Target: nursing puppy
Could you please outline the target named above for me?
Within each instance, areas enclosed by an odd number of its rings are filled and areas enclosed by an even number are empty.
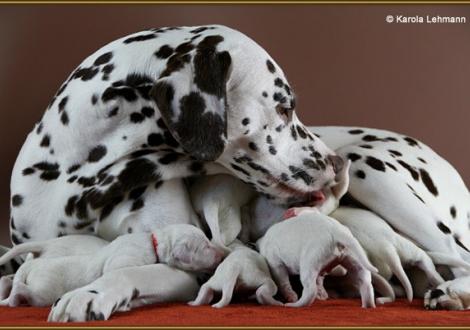
[[[7,250],[0,258],[0,265],[3,265],[10,260],[17,257],[28,253],[27,260],[35,257],[48,258],[67,256],[85,255],[97,252],[101,248],[108,244],[107,241],[97,237],[89,235],[71,235],[40,242],[30,242],[18,245],[13,249]],[[0,278],[0,301],[8,297],[12,289],[14,274],[5,275]]]
[[[242,228],[241,211],[242,206],[248,203],[255,193],[251,188],[239,179],[229,175],[222,174],[205,177],[201,177],[190,187],[190,194],[194,209],[206,222],[212,234],[212,241],[222,246],[227,246],[232,243],[239,234]]]
[[[336,266],[340,265],[346,268],[351,279],[359,288],[362,301],[362,307],[375,307],[374,294],[371,282],[371,272],[377,272],[376,268],[370,264],[364,251],[348,229],[329,217],[319,212],[314,207],[297,216],[276,224],[269,228],[264,236],[258,242],[259,251],[266,259],[272,274],[282,294],[289,301],[285,306],[294,307],[308,306],[313,303],[318,293],[318,284],[321,285],[322,277]],[[289,274],[299,275],[303,288],[301,298],[297,300],[297,294],[293,291],[289,278]]]
[[[269,269],[265,259],[257,252],[247,247],[237,240],[228,247],[233,250],[217,268],[215,274],[201,287],[196,299],[188,304],[195,306],[208,304],[212,301],[214,292],[221,292],[222,296],[219,302],[211,306],[213,307],[220,308],[228,305],[231,301],[233,292],[237,290],[256,290],[255,296],[258,302],[265,305],[283,305],[272,297],[277,293],[277,287],[270,275]]]
[[[86,255],[51,258],[40,258],[27,261],[19,269],[15,275],[10,296],[2,301],[1,305],[17,306],[21,304],[28,304],[34,306],[49,306],[67,292],[88,284],[100,277],[104,273],[120,268],[145,265],[157,263],[163,263],[182,270],[193,271],[206,271],[213,270],[222,260],[223,252],[210,243],[201,230],[191,225],[183,224],[176,224],[148,233],[139,233],[120,236],[94,254]],[[12,249],[11,257],[15,256],[14,249],[19,249],[23,253],[28,252],[20,245]],[[7,257],[2,259],[3,263],[8,261]]]
[[[429,284],[434,287],[444,282],[443,278],[436,270],[434,263],[456,267],[469,271],[470,265],[462,260],[437,252],[426,252],[409,240],[396,232],[382,219],[374,213],[366,210],[348,207],[340,207],[331,214],[330,216],[338,221],[348,228],[364,249],[373,265],[379,270],[379,274],[389,281],[394,274],[396,276],[404,288],[407,299],[411,301],[413,297],[413,288],[403,266],[414,266],[423,271]]]
[[[247,216],[243,218],[243,225],[241,237],[246,238],[245,241],[256,241],[263,236],[272,225],[295,215],[291,209],[274,204],[264,196],[260,196],[252,200],[247,207]],[[334,211],[339,205],[340,199],[346,194],[349,184],[349,175],[348,173],[351,163],[349,159],[335,178],[335,185],[325,188],[317,195],[318,199],[314,203],[315,208],[322,213],[327,215]]]

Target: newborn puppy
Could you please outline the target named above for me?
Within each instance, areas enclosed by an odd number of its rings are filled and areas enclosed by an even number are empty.
[[[255,297],[260,304],[273,305],[282,305],[272,297],[277,293],[277,287],[271,278],[268,266],[265,259],[257,252],[247,247],[237,240],[228,247],[233,250],[217,268],[215,274],[201,287],[196,299],[188,304],[195,306],[208,304],[213,300],[214,291],[223,293],[220,301],[212,306],[218,308],[227,306],[231,301],[233,292],[240,289],[247,290],[256,290]]]
[[[24,243],[6,251],[0,258],[0,265],[4,265],[7,261],[24,254],[28,254],[27,261],[34,257],[49,258],[65,256],[69,256],[84,255],[94,253],[109,243],[107,241],[95,236],[87,235],[70,235],[40,242],[36,241]],[[13,283],[14,274],[11,274],[0,277],[0,300],[7,298],[10,294]]]
[[[376,268],[370,264],[364,251],[348,229],[333,219],[321,213],[313,207],[297,216],[276,224],[269,228],[264,236],[257,242],[260,252],[266,259],[272,274],[282,294],[289,301],[285,306],[296,307],[306,306],[312,304],[318,294],[318,284],[321,284],[322,276],[340,264],[347,270],[351,280],[357,284],[361,295],[362,307],[375,307],[374,294],[371,282],[371,272],[377,272]],[[303,288],[301,298],[296,301],[297,297],[289,281],[289,274],[300,274],[300,278]]]
[[[222,246],[227,246],[234,241],[239,234],[241,229],[241,210],[242,206],[248,203],[255,193],[252,189],[240,180],[232,176],[223,174],[199,178],[190,188],[190,194],[194,209],[206,222],[212,234],[212,241]]]
[[[274,204],[264,196],[259,196],[252,201],[248,206],[248,216],[243,219],[243,227],[241,237],[246,237],[245,241],[256,241],[265,234],[268,229],[274,224],[291,217],[295,216],[291,209]],[[323,189],[318,197],[318,200],[313,202],[316,208],[322,213],[328,215],[338,207],[340,200],[347,191],[349,184],[349,175],[348,173],[351,162],[349,159],[335,178],[336,183],[334,186]]]
[[[8,251],[0,257],[0,264],[3,264],[12,259],[23,254],[32,253],[33,257],[49,258],[67,256],[72,256],[92,254],[96,252],[109,243],[109,242],[99,237],[88,235],[68,235],[44,241],[33,241],[17,245]]]
[[[437,253],[430,253],[428,254],[408,239],[398,234],[382,219],[372,212],[362,209],[347,207],[340,207],[329,216],[335,219],[348,228],[364,249],[373,265],[378,268],[379,272],[385,279],[390,280],[393,274],[397,277],[405,290],[407,299],[411,301],[413,297],[413,288],[403,266],[415,266],[423,271],[429,284],[433,287],[445,282],[438,272],[437,272],[433,263],[446,265],[465,268],[468,271],[470,265],[460,260]]]
[[[17,306],[21,304],[28,304],[34,306],[49,306],[57,299],[67,292],[88,284],[100,277],[104,273],[120,268],[145,265],[157,263],[163,263],[182,270],[193,271],[206,271],[213,270],[221,261],[224,253],[210,243],[201,230],[194,226],[185,224],[175,224],[156,230],[151,233],[141,233],[122,235],[93,254],[86,255],[50,258],[40,258],[26,261],[18,270],[13,279],[13,286],[9,297],[1,301],[1,305]],[[12,249],[11,256],[16,255],[15,250],[25,253],[30,251],[19,245]],[[1,262],[6,262],[8,258],[2,258]],[[46,240],[45,247],[49,244]]]

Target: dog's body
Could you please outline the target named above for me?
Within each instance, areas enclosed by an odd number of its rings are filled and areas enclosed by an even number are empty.
[[[213,298],[214,292],[221,292],[222,294],[220,301],[212,306],[218,308],[227,306],[231,301],[233,292],[237,290],[252,291],[256,291],[255,295],[257,300],[260,304],[271,305],[281,305],[281,303],[273,298],[277,291],[277,287],[270,275],[269,269],[265,259],[257,252],[245,246],[240,242],[235,241],[229,246],[232,250],[229,254],[219,266],[214,274],[201,288],[196,299],[188,304],[195,306],[209,304]]]
[[[258,242],[260,253],[266,258],[272,274],[280,291],[289,302],[286,306],[298,307],[310,305],[316,298],[318,291],[318,284],[321,284],[322,276],[338,265],[341,265],[347,269],[350,276],[354,276],[354,282],[358,285],[361,295],[363,307],[375,307],[374,294],[371,282],[371,270],[374,274],[377,270],[370,264],[364,251],[347,228],[313,208],[309,210],[305,210],[299,215],[272,226]],[[303,289],[302,296],[298,299],[290,284],[288,274],[299,274]]]
[[[470,261],[470,236],[468,231],[470,218],[470,196],[468,190],[458,172],[445,160],[423,143],[407,136],[383,130],[352,127],[310,127],[310,130],[319,136],[340,155],[351,159],[349,195],[362,206],[374,212],[394,228],[426,251],[442,253],[448,256]],[[454,270],[457,276],[461,275],[458,270]]]
[[[12,240],[15,245],[28,240],[49,239],[63,234],[94,233],[110,239],[127,232],[128,227],[121,224],[129,217],[138,222],[152,223],[159,197],[157,192],[162,182],[191,175],[221,172],[230,172],[256,188],[285,202],[289,200],[309,200],[311,193],[330,183],[342,160],[303,127],[294,114],[295,99],[282,71],[260,46],[241,33],[223,26],[205,26],[155,29],[141,32],[111,42],[83,61],[58,91],[43,117],[26,139],[15,164],[11,182],[12,199],[11,224]],[[171,210],[188,209],[175,196]],[[316,157],[310,163],[310,168],[302,169],[304,160],[310,158],[314,152]],[[157,210],[162,217],[170,210]],[[105,223],[114,218],[112,226]]]
[[[219,264],[223,257],[223,252],[218,249],[211,244],[200,229],[190,225],[179,224],[181,225],[169,225],[162,229],[153,231],[152,235],[145,233],[123,235],[89,255],[81,255],[31,259],[21,265],[13,280],[11,294],[1,302],[5,305],[16,306],[24,303],[35,306],[49,306],[64,294],[70,291],[84,286],[99,278],[105,273],[116,269],[153,264],[157,262],[188,271],[208,271],[213,269]],[[53,246],[58,246],[56,238],[55,243],[44,242],[42,251],[38,250],[41,242],[33,243],[24,243],[30,246],[24,247],[18,245],[0,259],[1,264],[17,254],[21,254],[29,252],[42,252]],[[61,243],[77,243],[82,238],[87,238],[83,235],[60,237]]]

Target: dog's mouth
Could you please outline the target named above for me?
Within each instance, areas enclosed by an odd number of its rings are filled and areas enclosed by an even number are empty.
[[[308,191],[308,192],[300,190],[290,186],[285,183],[274,177],[270,178],[278,188],[289,195],[287,203],[289,207],[310,206],[320,206],[326,200],[326,196],[324,190]]]

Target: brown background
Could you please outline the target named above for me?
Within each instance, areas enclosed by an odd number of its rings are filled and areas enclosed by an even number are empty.
[[[313,125],[353,125],[385,128],[405,133],[423,140],[451,162],[462,174],[466,182],[470,183],[470,155],[468,151],[470,108],[470,6],[458,5],[254,5],[0,5],[0,131],[2,135],[0,142],[0,243],[7,244],[9,192],[10,173],[16,156],[27,134],[40,118],[50,99],[65,78],[84,58],[109,41],[127,34],[151,27],[210,24],[217,23],[235,27],[250,36],[268,50],[285,71],[298,96],[298,113],[303,122]],[[384,19],[387,14],[422,15],[454,15],[467,17],[467,24],[387,24]]]

